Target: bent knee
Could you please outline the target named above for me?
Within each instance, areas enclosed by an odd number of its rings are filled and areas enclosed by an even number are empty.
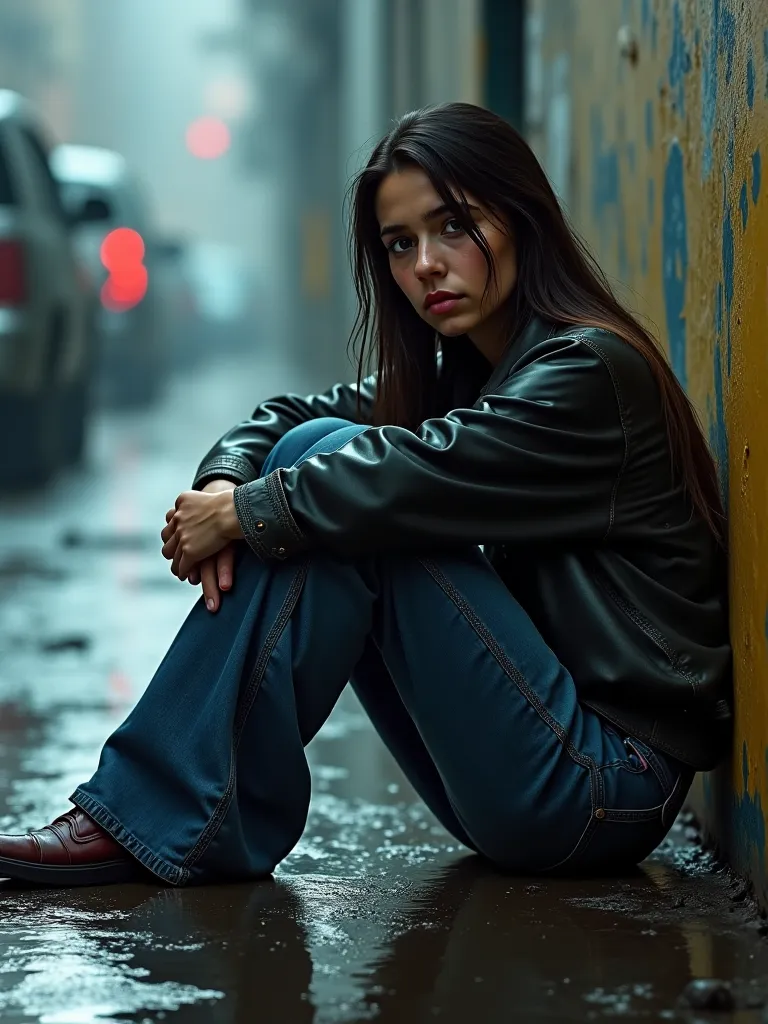
[[[308,452],[330,435],[342,429],[356,426],[351,421],[338,417],[319,417],[298,424],[290,429],[275,443],[265,461],[262,471],[263,476],[277,468],[286,468],[292,466]]]

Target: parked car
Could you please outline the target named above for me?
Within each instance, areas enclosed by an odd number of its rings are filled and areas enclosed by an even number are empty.
[[[87,414],[91,354],[87,326],[87,286],[72,249],[69,226],[49,164],[50,149],[40,115],[27,100],[11,90],[0,90],[0,438],[0,490],[43,483],[58,467],[80,458]]]
[[[57,146],[51,156],[51,167],[59,185],[62,199],[74,226],[74,242],[79,255],[96,282],[100,300],[96,318],[97,348],[100,354],[97,394],[108,405],[143,405],[154,399],[162,390],[168,373],[169,355],[161,271],[164,259],[144,187],[123,157],[114,151],[90,146],[65,144]]]

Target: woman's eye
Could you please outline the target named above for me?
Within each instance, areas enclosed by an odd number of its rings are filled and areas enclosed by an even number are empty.
[[[402,249],[398,249],[397,246],[401,243],[405,243],[408,245],[410,244],[410,240],[406,238],[398,238],[393,241],[388,247],[389,251],[393,253],[398,254],[402,253],[408,250]]]
[[[463,231],[463,227],[457,218],[452,218],[446,222],[445,228],[448,228],[455,225],[455,230],[452,230],[447,233],[451,234]]]

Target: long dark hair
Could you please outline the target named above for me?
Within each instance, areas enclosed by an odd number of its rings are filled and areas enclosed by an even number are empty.
[[[510,228],[517,254],[517,281],[509,300],[510,338],[522,332],[535,314],[558,325],[593,326],[617,334],[645,357],[658,383],[674,472],[682,482],[691,502],[718,540],[725,544],[725,520],[715,465],[691,402],[649,332],[620,304],[596,261],[569,226],[542,167],[523,137],[498,115],[472,104],[449,103],[404,114],[375,148],[367,164],[353,181],[350,244],[354,280],[359,306],[350,341],[359,344],[358,385],[366,371],[369,342],[377,355],[377,389],[372,418],[374,425],[395,424],[414,429],[436,411],[437,382],[436,347],[439,336],[415,311],[393,279],[375,211],[376,196],[380,183],[390,172],[415,165],[425,172],[439,196],[486,257],[489,285],[496,277],[491,251],[467,209],[464,188]]]

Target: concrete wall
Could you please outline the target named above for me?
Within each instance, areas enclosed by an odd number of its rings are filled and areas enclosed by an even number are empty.
[[[732,633],[735,656],[736,725],[733,762],[699,781],[693,801],[710,835],[739,871],[750,876],[763,903],[768,904],[766,861],[766,811],[768,807],[768,530],[765,525],[768,502],[768,329],[768,188],[763,163],[768,155],[768,0],[529,0],[528,106],[531,138],[554,177],[575,222],[611,274],[625,286],[624,295],[655,323],[677,373],[696,403],[717,458],[723,487],[729,498],[732,557]]]

